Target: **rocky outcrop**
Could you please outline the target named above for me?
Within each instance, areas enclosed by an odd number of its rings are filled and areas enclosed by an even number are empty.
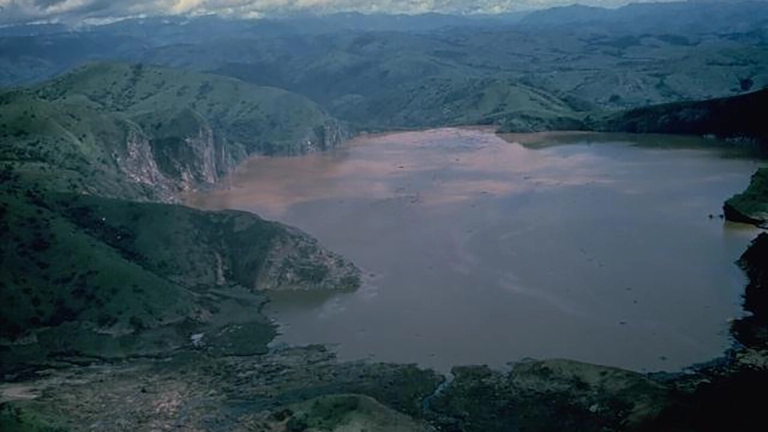
[[[750,213],[747,209],[740,206],[737,202],[728,200],[723,204],[723,214],[726,219],[730,221],[735,222],[755,225],[757,226],[761,226],[766,222],[766,218],[768,218],[768,214],[758,214]]]
[[[180,193],[213,186],[223,177],[230,173],[242,162],[254,153],[249,153],[244,145],[229,139],[225,131],[216,130],[201,116],[189,108],[176,115],[168,128],[147,132],[134,122],[127,122],[125,141],[120,151],[115,151],[112,156],[121,173],[128,180],[152,191],[152,198],[165,202],[177,202]],[[325,151],[338,147],[352,136],[348,129],[336,120],[329,120],[323,124],[312,127],[304,138],[282,146],[281,153],[295,155]]]
[[[203,117],[191,109],[187,109],[173,115],[172,119],[162,128],[142,127],[133,122],[127,122],[125,142],[122,149],[113,153],[113,157],[122,174],[129,180],[151,190],[154,198],[166,202],[177,202],[179,193],[213,186],[223,177],[230,173],[249,156],[260,153],[257,148],[250,153],[243,144],[229,139],[225,130],[216,129]],[[305,137],[280,146],[280,154],[297,155],[330,150],[339,146],[352,136],[351,132],[338,121],[331,119],[322,124],[308,127],[309,131]],[[141,119],[146,125],[147,119]]]
[[[329,120],[323,124],[314,127],[309,139],[308,144],[303,153],[325,151],[333,149],[339,146],[352,137],[351,131],[336,120]]]
[[[762,233],[752,243],[748,249],[740,258],[739,264],[744,270],[749,279],[744,296],[744,310],[751,314],[733,322],[733,332],[736,339],[747,347],[768,350],[768,234]]]
[[[484,432],[516,430],[565,430],[598,431],[632,430],[662,411],[668,403],[667,390],[664,386],[643,375],[624,370],[567,360],[524,361],[516,364],[508,374],[481,366],[457,367],[453,369],[454,380],[433,402],[433,407],[446,430],[455,430]]]
[[[162,189],[167,188],[175,193],[188,191],[213,185],[223,176],[230,172],[243,160],[247,157],[247,152],[242,145],[227,141],[223,131],[215,130],[206,119],[190,108],[185,108],[179,112],[166,114],[160,117],[170,119],[150,126],[143,118],[144,128],[152,134],[147,137],[149,155],[152,159],[153,168],[157,171],[161,180],[155,187]]]
[[[273,242],[258,278],[254,283],[254,288],[258,290],[272,291],[279,290],[354,290],[360,285],[360,271],[353,265],[338,255],[322,248],[315,239],[296,229],[286,227],[286,235],[280,237]]]
[[[749,186],[744,192],[736,195],[726,201],[723,206],[724,214],[726,219],[736,222],[753,224],[759,226],[764,226],[768,220],[768,169],[761,167],[752,177]]]

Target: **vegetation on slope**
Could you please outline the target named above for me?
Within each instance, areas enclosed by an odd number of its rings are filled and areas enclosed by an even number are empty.
[[[637,427],[641,420],[656,415],[666,404],[666,388],[645,376],[624,370],[564,360],[519,362],[508,374],[481,366],[459,367],[452,369],[456,379],[435,401],[436,410],[446,415],[461,413],[460,417],[453,419],[455,425],[462,431],[558,430],[608,431],[613,430],[630,430]]]
[[[259,313],[264,289],[351,289],[359,283],[357,269],[300,231],[241,212],[203,212],[179,206],[147,202],[173,200],[180,190],[210,185],[249,153],[306,151],[342,139],[325,129],[338,126],[321,109],[304,98],[274,89],[264,89],[229,79],[141,66],[107,64],[90,66],[39,87],[0,94],[0,355],[3,368],[44,361],[48,358],[111,357],[164,354],[186,346],[230,354],[261,353],[275,334],[271,324]]]
[[[0,114],[3,188],[0,207],[2,341],[0,351],[3,368],[47,357],[81,362],[83,356],[114,357],[163,353],[184,347],[215,354],[262,354],[274,330],[256,311],[264,299],[254,288],[290,286],[342,286],[355,283],[356,271],[297,232],[240,212],[204,213],[180,207],[103,198],[170,199],[178,190],[210,183],[250,152],[287,154],[322,148],[342,135],[324,113],[306,100],[272,89],[255,88],[238,81],[147,67],[101,64],[29,90],[4,93]],[[402,421],[402,429],[421,430],[423,426],[352,392],[369,395],[411,416],[424,417],[443,430],[569,429],[610,431],[638,426],[637,420],[656,415],[673,387],[675,403],[649,430],[699,430],[748,429],[762,414],[750,393],[765,387],[764,358],[749,351],[765,345],[764,294],[765,242],[761,236],[742,260],[751,280],[744,307],[754,314],[734,324],[734,334],[746,347],[733,369],[709,371],[663,385],[646,376],[562,360],[519,364],[508,374],[481,368],[456,368],[456,382],[427,400],[439,379],[434,373],[397,365],[340,364],[314,358],[310,348],[263,357],[184,356],[193,366],[153,364],[151,370],[100,370],[88,370],[63,388],[59,382],[30,407],[75,418],[74,429],[97,424],[107,431],[166,427],[300,430],[311,427],[333,430],[380,421]],[[524,32],[463,30],[420,35],[347,32],[331,35],[262,40],[227,39],[186,46],[184,32],[178,29],[173,45],[146,49],[130,42],[116,55],[106,50],[100,56],[137,57],[231,74],[255,83],[277,85],[310,95],[336,113],[371,128],[473,123],[497,124],[508,130],[578,127],[585,111],[738,93],[766,84],[764,34],[746,33],[716,35],[560,33],[534,39]],[[739,118],[717,104],[698,107],[685,103],[613,118],[619,127],[742,137],[756,123],[730,128]],[[2,79],[9,83],[30,72],[34,80],[78,62],[77,57],[47,64],[30,48]],[[1,427],[47,427],[32,414],[3,406],[0,412]],[[762,206],[759,190],[754,199],[738,198]],[[714,123],[716,132],[700,132]]]
[[[259,87],[228,78],[135,65],[115,64],[93,64],[34,88],[0,93],[0,135],[3,139],[0,160],[13,162],[15,169],[29,179],[50,189],[123,198],[170,200],[180,191],[212,184],[250,154],[294,154],[334,147],[346,137],[345,129],[315,104],[300,96],[276,89]]]
[[[318,131],[339,126],[318,106],[304,97],[275,88],[250,85],[238,80],[225,77],[147,66],[141,64],[97,63],[77,70],[34,89],[35,96],[47,101],[83,103],[101,110],[119,113],[138,123],[147,134],[157,131],[160,139],[185,138],[184,134],[194,130],[196,123],[203,120],[230,145],[242,146],[247,153],[276,154],[296,154],[311,150],[313,145],[321,148],[326,144],[319,141]]]
[[[724,212],[726,218],[733,221],[761,225],[768,221],[768,168],[760,168],[752,177],[749,186],[745,191],[734,196],[727,200],[723,206]]]
[[[762,3],[715,5],[686,2],[674,5],[643,5],[611,11],[595,8],[573,7],[534,13],[518,25],[513,17],[373,16],[288,17],[278,20],[224,20],[216,17],[135,19],[70,33],[0,38],[0,86],[36,82],[93,59],[136,61],[228,75],[250,83],[282,88],[309,97],[343,120],[352,121],[368,129],[477,123],[509,125],[509,130],[573,127],[585,111],[596,113],[655,104],[736,95],[767,86],[765,14]]]
[[[607,118],[597,127],[602,130],[641,133],[658,133],[708,135],[713,135],[724,138],[747,138],[763,143],[768,143],[768,125],[765,121],[763,112],[768,105],[768,88],[751,93],[732,97],[691,102],[680,102],[633,109]]]
[[[143,203],[80,195],[46,193],[5,184],[0,199],[1,274],[0,335],[4,368],[16,362],[39,362],[47,356],[115,357],[167,353],[184,346],[192,346],[191,335],[205,333],[202,343],[209,349],[233,353],[263,352],[275,333],[271,325],[258,311],[264,300],[258,289],[351,289],[357,285],[357,270],[339,257],[323,250],[314,239],[276,223],[264,221],[252,214],[232,211],[209,213],[174,205]]]
[[[339,116],[360,125],[371,128],[382,127],[433,127],[451,125],[467,125],[478,124],[499,125],[507,131],[526,132],[546,130],[558,121],[572,129],[582,128],[579,118],[584,116],[563,100],[535,87],[523,84],[514,79],[486,78],[433,78],[401,86],[368,98],[350,97],[337,102],[332,109]]]

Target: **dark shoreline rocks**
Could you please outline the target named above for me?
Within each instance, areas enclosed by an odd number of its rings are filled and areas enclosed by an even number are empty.
[[[750,314],[734,322],[732,329],[735,338],[746,347],[753,349],[768,349],[768,234],[762,232],[752,243],[745,253],[740,257],[739,264],[748,276],[749,280],[744,296],[744,310]]]
[[[725,202],[723,207],[725,218],[731,221],[752,224],[758,226],[764,226],[768,218],[768,168],[760,168],[752,177],[748,188],[743,192],[732,197]]]

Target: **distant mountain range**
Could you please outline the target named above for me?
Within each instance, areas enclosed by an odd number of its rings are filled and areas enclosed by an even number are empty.
[[[725,3],[698,3],[632,4],[615,10],[580,6],[547,9],[526,14],[456,16],[436,14],[414,15],[383,15],[339,14],[325,16],[295,15],[263,20],[234,20],[210,16],[131,19],[68,31],[58,25],[5,27],[0,34],[0,84],[8,87],[38,83],[93,61],[117,61],[152,64],[231,76],[257,85],[281,88],[308,97],[337,118],[366,130],[466,124],[491,124],[515,131],[575,126],[589,113],[602,113],[655,104],[737,95],[768,86],[768,9],[765,2]]]

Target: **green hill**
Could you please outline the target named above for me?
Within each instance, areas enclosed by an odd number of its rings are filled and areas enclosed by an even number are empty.
[[[633,109],[607,118],[598,128],[605,130],[639,133],[658,133],[712,135],[724,138],[746,138],[755,140],[761,143],[768,143],[768,126],[764,118],[764,112],[768,104],[768,89],[758,91],[743,95],[699,101],[673,103]]]
[[[77,70],[34,89],[34,94],[44,100],[55,102],[73,101],[95,108],[122,114],[142,126],[148,134],[158,131],[163,138],[192,131],[198,122],[209,127],[230,145],[241,145],[248,153],[285,154],[296,154],[323,148],[327,143],[323,141],[327,133],[341,133],[338,123],[329,117],[321,108],[304,97],[275,88],[255,86],[232,78],[154,67],[116,63],[98,63]]]
[[[0,153],[0,160],[15,162],[15,168],[28,178],[60,191],[83,192],[121,198],[171,200],[177,192],[212,184],[251,154],[296,154],[330,148],[344,140],[348,135],[345,128],[306,98],[277,89],[252,85],[230,78],[136,65],[116,64],[93,64],[34,88],[0,93],[0,135],[4,140]]]
[[[355,123],[369,127],[435,127],[449,125],[494,124],[510,131],[530,131],[548,129],[560,119],[569,124],[571,129],[581,129],[580,119],[583,115],[561,99],[549,93],[510,78],[431,78],[412,84],[396,87],[389,91],[367,98],[345,98],[333,109],[336,114]]]
[[[101,357],[165,353],[190,344],[190,335],[204,333],[207,349],[241,352],[262,352],[274,335],[271,324],[257,311],[265,299],[257,292],[262,289],[351,289],[357,285],[357,270],[337,256],[322,249],[312,238],[278,223],[264,221],[252,214],[233,211],[209,213],[174,205],[142,203],[78,195],[42,193],[6,182],[0,197],[0,282],[0,341],[4,368],[18,361],[38,360],[53,355]]]
[[[3,369],[61,358],[102,358],[164,354],[186,346],[228,354],[264,352],[275,331],[259,309],[264,300],[261,289],[354,289],[358,283],[358,270],[338,256],[321,248],[314,239],[292,228],[241,212],[206,212],[152,201],[173,202],[181,190],[210,186],[251,153],[300,153],[336,145],[345,136],[342,127],[308,99],[280,90],[249,85],[233,79],[163,69],[116,64],[95,64],[39,86],[0,94],[0,296],[0,357]]]
[[[753,224],[758,225],[764,225],[768,220],[768,168],[761,168],[752,176],[750,184],[745,191],[734,196],[727,200],[723,207],[724,213],[726,218],[733,221]]]

